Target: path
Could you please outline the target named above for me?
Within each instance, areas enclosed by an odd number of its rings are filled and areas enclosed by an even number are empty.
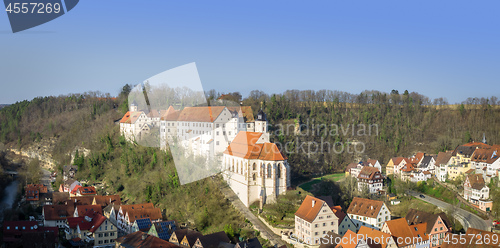
[[[253,225],[260,233],[262,237],[270,241],[272,245],[276,245],[279,247],[285,244],[278,235],[277,235],[271,230],[250,211],[241,201],[231,189],[227,186],[221,188],[222,192],[228,200],[230,200],[234,207],[243,214],[245,218],[249,220]]]
[[[489,231],[492,224],[484,220],[478,216],[463,209],[457,207],[457,210],[454,217],[462,224],[465,231],[470,227],[482,230]],[[422,194],[418,192],[413,191],[409,191],[409,194],[419,199],[432,204],[438,207],[443,210],[451,209],[452,205],[432,197],[427,195]],[[424,195],[426,197],[421,199],[420,195]]]

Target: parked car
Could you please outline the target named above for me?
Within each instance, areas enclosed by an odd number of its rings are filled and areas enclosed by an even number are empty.
[[[499,224],[500,224],[500,221],[496,220],[495,220],[491,223],[495,226]]]

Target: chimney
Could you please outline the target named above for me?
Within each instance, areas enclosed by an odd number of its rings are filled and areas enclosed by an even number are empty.
[[[315,200],[312,200],[312,207],[314,207],[316,202]]]
[[[145,240],[147,238],[147,234],[145,233],[143,233],[142,236],[142,240]]]
[[[373,205],[370,206],[371,210],[375,209],[373,207]]]

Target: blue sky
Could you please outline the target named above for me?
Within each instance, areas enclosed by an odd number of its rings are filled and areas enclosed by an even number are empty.
[[[500,97],[500,34],[498,24],[500,20],[500,2],[496,0],[488,1],[384,1],[254,0],[170,1],[82,0],[72,11],[49,23],[12,35],[6,13],[0,10],[0,103],[10,103],[39,96],[67,94],[98,90],[116,95],[125,83],[136,83],[168,69],[195,61],[205,90],[214,89],[223,92],[239,91],[245,96],[255,88],[270,93],[280,93],[287,89],[329,89],[358,93],[364,90],[377,90],[389,92],[393,89],[416,91],[431,98],[446,97],[451,103],[460,102],[469,97]]]

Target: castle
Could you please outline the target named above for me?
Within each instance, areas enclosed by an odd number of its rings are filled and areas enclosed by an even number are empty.
[[[257,118],[254,118],[252,108],[248,106],[237,107],[219,106],[187,107],[181,110],[176,110],[171,106],[166,110],[152,110],[148,113],[137,109],[137,104],[132,103],[129,110],[120,121],[120,132],[129,141],[137,141],[154,129],[159,129],[159,145],[161,149],[167,149],[169,143],[174,142],[181,145],[188,153],[213,159],[220,163],[223,177],[234,192],[235,192],[246,207],[255,202],[265,203],[274,201],[279,194],[285,193],[290,184],[290,168],[285,155],[281,153],[276,144],[269,142],[268,126],[267,117],[263,110],[258,111]]]

